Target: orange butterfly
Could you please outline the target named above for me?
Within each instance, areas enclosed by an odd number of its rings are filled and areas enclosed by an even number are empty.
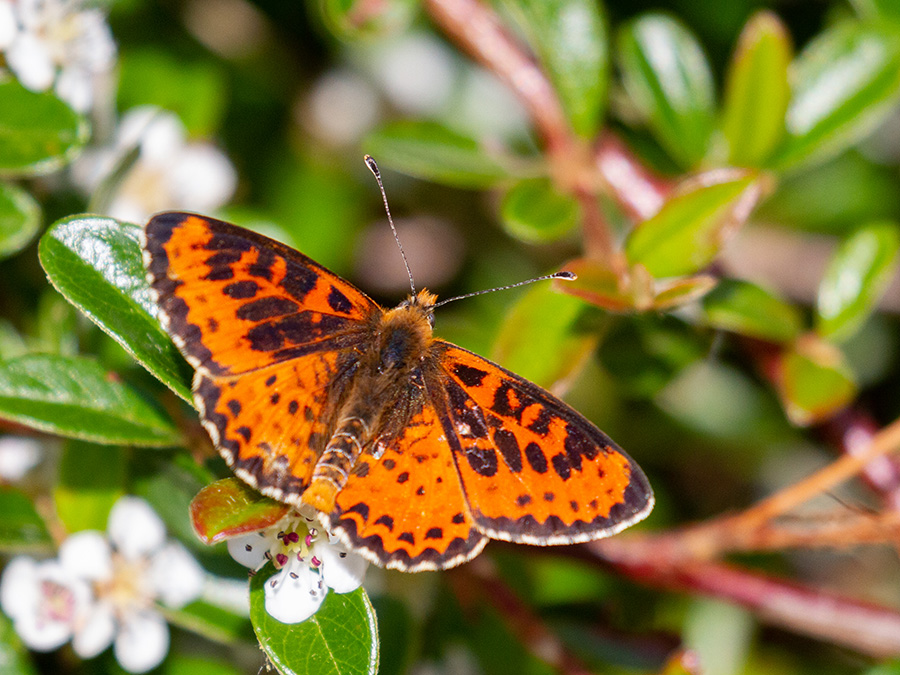
[[[288,246],[233,225],[196,215],[172,212],[157,215],[145,226],[144,258],[163,324],[196,372],[192,389],[203,423],[225,460],[240,478],[270,497],[295,505],[309,504],[347,545],[375,563],[407,571],[449,568],[477,556],[489,538],[540,545],[577,543],[612,535],[648,516],[653,504],[652,491],[642,470],[607,436],[570,407],[541,388],[479,356],[432,336],[435,295],[424,290],[387,311],[352,285]]]

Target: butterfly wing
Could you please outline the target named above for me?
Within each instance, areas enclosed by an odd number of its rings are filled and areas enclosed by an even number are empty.
[[[196,372],[193,394],[205,426],[225,459],[241,478],[273,498],[296,503],[323,448],[334,401],[349,382],[350,354],[369,340],[370,320],[383,310],[360,291],[302,254],[270,239],[220,221],[184,213],[165,213],[156,216],[145,226],[144,253],[151,288],[156,295],[162,322]]]
[[[329,525],[347,544],[373,561],[386,567],[409,571],[433,570],[452,567],[477,555],[488,540],[474,527],[445,435],[434,405],[426,402],[414,413],[396,436],[384,439],[378,446],[374,455],[364,455],[358,462],[344,487],[338,495],[335,509],[329,517]]]
[[[538,545],[578,543],[612,535],[648,516],[654,502],[652,491],[642,470],[613,441],[573,409],[538,386],[477,355],[445,342],[436,341],[444,374],[446,412],[440,419],[448,440],[472,521],[480,532],[491,538]]]
[[[302,254],[271,239],[221,221],[185,213],[171,212],[157,215],[146,225],[144,235],[145,265],[164,325],[193,367],[214,376],[232,375],[255,370],[309,353],[344,349],[359,342],[370,318],[383,310],[358,289]]]

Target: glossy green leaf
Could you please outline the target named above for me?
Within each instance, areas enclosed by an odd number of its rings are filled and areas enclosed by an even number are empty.
[[[628,239],[625,248],[630,263],[641,263],[655,278],[692,274],[711,262],[717,255],[728,238],[746,221],[761,195],[761,183],[756,177],[742,172],[731,171],[707,173],[670,198],[656,215],[638,226]]]
[[[152,374],[188,402],[192,401],[190,386],[191,370],[156,318],[156,307],[151,297],[143,266],[139,241],[139,227],[99,216],[74,216],[59,221],[42,237],[39,247],[40,261],[51,282],[57,290],[115,340]]]
[[[553,289],[550,283],[539,283],[531,287],[513,306],[504,319],[491,353],[493,359],[505,367],[546,388],[564,389],[571,378],[577,375],[586,360],[599,343],[599,333],[586,325],[592,312],[580,299],[562,294]]]
[[[8,487],[0,487],[0,552],[12,554],[16,553],[44,551],[51,550],[53,546],[53,541],[42,518],[38,514],[32,501],[25,494],[14,488]]]
[[[36,675],[36,671],[31,661],[27,650],[16,633],[12,623],[4,614],[0,612],[0,663],[4,675]]]
[[[678,307],[702,298],[718,284],[715,277],[708,275],[697,275],[689,277],[658,283],[655,292],[655,296],[653,300],[653,308],[657,310],[666,310]]]
[[[779,371],[779,391],[786,414],[794,424],[805,426],[830,417],[851,402],[856,392],[854,377],[847,367],[842,354],[837,348],[812,336],[807,336],[798,340],[793,349],[782,355]]]
[[[53,492],[56,511],[69,533],[89,529],[106,531],[109,513],[113,505],[125,492],[126,470],[126,457],[120,448],[104,446],[78,441],[70,441],[65,444],[60,459],[58,481]]]
[[[501,215],[504,227],[511,236],[524,241],[535,243],[547,242],[561,238],[573,229],[580,220],[580,208],[575,199],[556,190],[552,182],[546,179],[533,179],[519,182],[505,195],[501,207]]]
[[[734,279],[725,279],[701,301],[704,320],[713,327],[747,336],[779,343],[790,342],[799,336],[803,328],[803,319],[798,309],[773,293],[753,283]]]
[[[178,444],[179,436],[172,424],[163,414],[96,362],[82,357],[70,357],[46,354],[33,354],[0,363],[0,418],[53,434],[100,443],[149,446],[170,446]]]
[[[490,187],[512,175],[504,165],[503,158],[493,156],[475,140],[462,135],[436,123],[428,122],[396,122],[381,128],[369,136],[363,145],[367,152],[376,158],[381,165],[417,177],[455,186],[478,188]]]
[[[715,96],[713,80],[709,65],[697,40],[679,21],[666,15],[653,13],[644,15],[624,25],[618,37],[618,56],[624,84],[632,102],[644,117],[659,141],[677,161],[688,167],[695,166],[707,153],[710,137],[715,124]]]
[[[792,56],[792,50],[787,30],[776,15],[768,11],[761,11],[752,17],[741,34],[736,51],[728,71],[723,108],[722,129],[729,144],[731,164],[742,166],[758,166],[766,159],[784,134],[784,119],[790,95],[788,69]]]
[[[0,183],[0,259],[13,255],[27,246],[39,230],[41,223],[41,211],[40,207],[30,194],[18,186],[7,183]]]
[[[213,544],[228,538],[259,530],[273,525],[286,515],[291,507],[266,497],[236,478],[225,478],[203,488],[191,501],[190,512],[192,523],[197,536],[206,544]]]
[[[820,285],[817,302],[816,329],[819,334],[833,340],[845,340],[854,334],[874,309],[896,270],[895,266],[900,252],[900,230],[895,222],[877,222],[861,228],[841,245],[830,262]]]
[[[623,283],[612,269],[592,259],[582,258],[568,262],[563,268],[577,276],[574,280],[554,282],[555,289],[559,292],[579,298],[592,305],[608,311],[624,312],[636,309],[632,278]],[[644,295],[650,299],[652,280],[648,279]]]
[[[605,103],[608,73],[608,49],[607,24],[600,4],[591,0],[504,0],[504,5],[518,20],[556,89],[574,131],[583,137],[593,137],[600,123]]]
[[[845,149],[874,129],[894,107],[900,94],[900,33],[870,24],[844,23],[822,33],[801,52],[792,68],[793,95],[786,116],[787,138],[771,163],[776,168],[786,168],[813,161],[820,161]]]
[[[251,578],[251,602],[250,617],[262,650],[282,675],[374,675],[378,669],[378,638],[376,617],[367,596],[362,588],[347,594],[340,594],[329,591],[320,609],[308,620],[297,624],[283,624],[272,618],[265,610],[264,584],[274,572],[274,566],[270,563]]]
[[[13,79],[0,77],[0,100],[3,104],[0,108],[0,175],[11,176],[29,176],[49,173],[65,165],[78,153],[89,137],[89,126],[86,120],[78,115],[51,93],[33,93]]]

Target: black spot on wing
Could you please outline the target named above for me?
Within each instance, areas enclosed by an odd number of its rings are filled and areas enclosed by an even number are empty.
[[[237,318],[248,321],[257,322],[263,321],[277,317],[292,314],[299,309],[299,305],[295,302],[287,298],[282,298],[274,296],[269,296],[249,302],[239,307],[236,313]]]
[[[518,474],[523,469],[522,456],[518,442],[514,433],[506,429],[499,429],[494,432],[493,439],[495,445],[500,452],[505,462],[511,471]]]
[[[531,468],[538,473],[542,474],[547,472],[549,467],[546,456],[540,446],[536,443],[532,441],[527,444],[524,451],[525,456]]]
[[[346,314],[350,313],[353,307],[348,298],[338,289],[332,285],[329,292],[328,299],[328,304],[334,311]]]
[[[464,385],[469,387],[480,386],[483,380],[487,375],[487,371],[466,365],[457,363],[453,365],[452,369],[454,374]]]
[[[227,296],[236,299],[248,299],[254,297],[259,290],[259,286],[254,280],[242,280],[228,285],[223,288],[223,293]]]
[[[376,525],[377,524],[383,525],[385,527],[390,531],[392,531],[394,526],[394,521],[392,517],[388,515],[383,515],[374,521]]]

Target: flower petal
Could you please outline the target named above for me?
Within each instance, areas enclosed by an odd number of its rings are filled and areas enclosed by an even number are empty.
[[[255,570],[262,566],[266,560],[266,554],[277,541],[276,533],[272,528],[232,538],[227,540],[227,549],[232,558],[242,565]]]
[[[36,466],[43,456],[43,445],[35,439],[16,436],[5,436],[0,438],[0,479],[10,482],[16,482],[22,479],[29,470]],[[2,15],[0,17],[0,33],[2,33]],[[2,0],[0,0],[0,15],[3,7]],[[2,35],[0,35],[0,45],[2,45]]]
[[[48,90],[53,82],[55,74],[55,68],[46,45],[31,33],[20,33],[6,52],[7,63],[22,85],[33,91],[39,92]]]
[[[93,79],[91,74],[82,68],[74,67],[65,67],[56,81],[55,91],[58,97],[65,102],[75,111],[79,113],[86,113],[90,108],[93,101]]]
[[[38,563],[33,559],[27,556],[17,556],[7,564],[0,579],[0,609],[11,618],[15,619],[20,615],[29,611],[37,604],[39,598],[38,579]]]
[[[149,573],[152,584],[160,600],[169,607],[180,608],[199,597],[203,589],[205,577],[205,573],[203,569],[183,545],[177,542],[170,542],[159,552],[152,559]]]
[[[102,533],[95,531],[82,531],[67,538],[60,547],[59,554],[59,562],[67,572],[75,576],[96,581],[110,579],[113,575],[111,551],[108,541]]]
[[[166,623],[160,614],[154,611],[147,610],[127,616],[122,623],[118,634],[115,639],[114,652],[117,662],[127,671],[133,673],[143,673],[159,665],[167,655],[169,644],[169,631]]]
[[[349,551],[341,544],[322,541],[313,545],[313,553],[322,563],[322,574],[326,585],[339,593],[347,593],[355,590],[361,585],[369,563],[361,556]]]
[[[185,147],[172,167],[169,175],[173,200],[179,207],[203,212],[218,209],[228,201],[234,193],[237,182],[237,174],[231,163],[225,155],[212,145],[204,143],[194,143]]]
[[[116,625],[112,607],[106,603],[97,603],[88,611],[86,616],[76,629],[72,644],[75,652],[83,659],[93,658],[108,648],[113,641]]]
[[[12,44],[18,31],[17,21],[13,3],[9,0],[0,0],[0,50],[5,50]]]
[[[115,548],[127,558],[133,560],[146,556],[162,547],[165,542],[165,527],[163,522],[147,502],[140,498],[131,496],[126,496],[119,499],[111,510],[108,526],[109,537]]]
[[[327,590],[322,583],[320,575],[306,564],[294,559],[278,573],[267,580],[265,587],[265,609],[274,619],[287,624],[298,623],[306,620],[318,610],[324,600]]]

